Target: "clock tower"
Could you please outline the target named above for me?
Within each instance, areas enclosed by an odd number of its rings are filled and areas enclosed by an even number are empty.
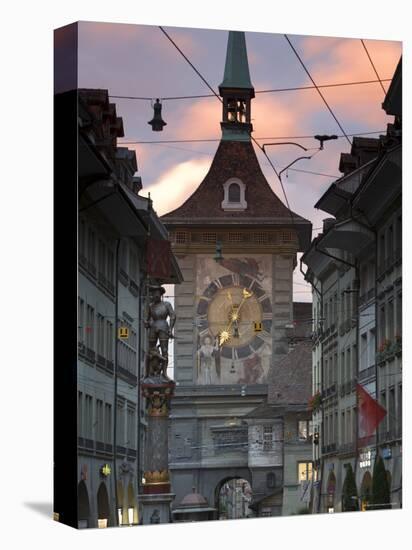
[[[173,489],[179,502],[194,487],[208,499],[210,506],[216,506],[215,496],[221,479],[241,475],[253,486],[250,471],[257,459],[257,467],[264,467],[265,461],[256,450],[251,454],[247,424],[242,418],[266,399],[268,376],[288,351],[285,326],[293,321],[292,278],[298,252],[307,249],[311,238],[311,223],[287,208],[272,190],[261,170],[251,140],[251,104],[255,94],[250,77],[244,33],[230,31],[228,41],[224,77],[218,89],[222,100],[222,137],[208,173],[194,192],[182,205],[161,218],[169,231],[173,248],[185,281],[176,287],[175,304],[174,377],[178,385],[172,409],[173,413],[171,436],[171,468],[174,478]]]

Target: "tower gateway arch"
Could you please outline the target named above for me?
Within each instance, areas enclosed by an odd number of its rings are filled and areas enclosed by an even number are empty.
[[[283,421],[279,415],[251,414],[266,408],[268,384],[276,373],[277,366],[289,351],[285,328],[293,319],[292,277],[298,253],[308,247],[311,237],[311,223],[286,207],[273,191],[261,170],[252,142],[252,101],[255,95],[250,76],[244,32],[230,32],[228,38],[224,76],[219,88],[222,104],[221,139],[207,175],[188,199],[181,206],[161,217],[170,233],[173,248],[185,281],[176,287],[175,302],[176,315],[174,355],[176,390],[171,409],[170,450],[170,467],[175,506],[194,490],[204,496],[212,508],[223,484],[232,479],[244,480],[243,486],[250,485],[252,493],[247,502],[252,511],[259,509],[258,503],[267,500],[268,515],[280,514],[282,510],[283,476]]]

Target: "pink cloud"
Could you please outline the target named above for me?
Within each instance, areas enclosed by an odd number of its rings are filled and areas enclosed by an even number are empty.
[[[210,159],[199,159],[197,160],[192,160],[175,165],[161,175],[151,187],[143,191],[141,195],[146,195],[149,191],[153,200],[154,208],[159,215],[163,215],[179,206],[189,197],[202,181],[210,167]]]

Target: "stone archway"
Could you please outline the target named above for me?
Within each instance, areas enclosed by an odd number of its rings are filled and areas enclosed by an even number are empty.
[[[336,482],[336,477],[333,471],[331,471],[328,477],[326,488],[326,500],[325,504],[326,512],[334,512],[335,504]]]
[[[362,512],[368,510],[368,504],[370,503],[372,491],[372,477],[369,471],[366,471],[362,479],[360,490],[360,507]]]
[[[98,527],[108,527],[110,524],[110,508],[108,494],[106,486],[104,482],[101,482],[97,494],[97,509]]]
[[[236,476],[223,479],[217,484],[215,492],[215,506],[217,510],[217,519],[221,520],[226,519],[239,519],[253,516],[253,512],[249,509],[249,505],[252,501],[253,492],[250,484],[248,480],[241,477]]]
[[[87,487],[85,481],[82,480],[78,485],[78,521],[78,529],[90,527],[90,506],[88,492]]]
[[[128,521],[130,525],[134,525],[138,523],[138,512],[135,498],[135,494],[132,482],[129,482],[128,489],[127,498],[128,496]]]

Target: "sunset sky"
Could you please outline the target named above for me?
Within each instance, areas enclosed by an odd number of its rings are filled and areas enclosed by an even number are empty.
[[[123,117],[125,136],[118,143],[165,140],[220,140],[221,103],[214,97],[192,99],[168,100],[163,98],[211,93],[199,77],[158,28],[153,26],[83,22],[79,24],[79,88],[106,88],[111,96],[133,96],[162,99],[164,120],[168,123],[163,132],[153,132],[147,123],[152,117],[151,100],[110,99],[117,105],[117,115]],[[161,215],[180,205],[198,186],[209,168],[219,142],[153,144],[128,143],[127,147],[136,151],[138,170],[143,182],[143,195],[151,193],[157,213]],[[252,103],[253,136],[261,143],[276,141],[276,137],[309,136],[317,134],[341,134],[340,129],[315,89],[269,93],[257,93]],[[370,80],[376,80],[376,76],[360,40],[289,35],[291,41],[318,85]],[[325,149],[310,160],[301,160],[292,168],[327,174],[322,176],[291,170],[283,174],[283,180],[291,209],[313,222],[315,236],[327,215],[312,207],[330,184],[340,175],[338,168],[340,153],[349,151],[350,146],[345,137],[325,144]],[[246,38],[251,78],[255,91],[313,85],[283,35],[247,32]],[[379,83],[321,89],[346,134],[384,132],[392,117],[387,117],[381,107],[385,95]],[[216,92],[222,80],[226,53],[227,31],[166,27],[165,29]],[[365,43],[381,79],[391,79],[401,54],[401,43],[366,39]],[[290,145],[268,148],[271,160],[279,171],[298,156],[310,154]],[[259,149],[257,155],[264,173],[273,189],[284,203],[284,198],[278,179]],[[294,299],[298,301],[311,300],[310,286],[304,284],[301,274],[296,269]],[[311,138],[292,137],[295,141],[308,148],[317,148],[318,142]],[[383,82],[387,90],[389,82]]]

